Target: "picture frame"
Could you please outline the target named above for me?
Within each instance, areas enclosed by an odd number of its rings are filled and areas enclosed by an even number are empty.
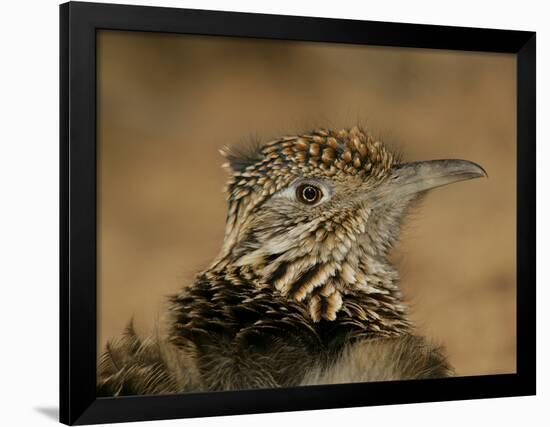
[[[71,425],[300,410],[531,395],[535,394],[535,330],[535,127],[536,89],[535,82],[536,36],[533,32],[348,20],[107,4],[71,2],[60,5],[60,422]],[[104,29],[143,32],[189,34],[382,46],[407,47],[515,54],[517,59],[517,316],[517,373],[407,381],[322,385],[316,386],[171,395],[100,398],[96,397],[97,333],[97,225],[96,78],[96,32]]]

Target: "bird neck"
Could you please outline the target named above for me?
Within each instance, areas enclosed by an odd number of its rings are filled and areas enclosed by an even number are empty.
[[[333,321],[359,326],[367,332],[379,335],[397,335],[410,330],[411,325],[407,318],[407,311],[402,299],[397,270],[385,259],[369,252],[359,244],[342,259],[335,253],[328,256],[317,253],[304,254],[297,256],[291,252],[263,257],[247,264],[240,261],[244,258],[230,255],[218,259],[208,270],[213,273],[234,276],[245,272],[257,286],[270,286],[279,296],[304,305],[314,323],[322,321]]]

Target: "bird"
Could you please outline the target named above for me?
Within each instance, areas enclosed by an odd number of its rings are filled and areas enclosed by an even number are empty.
[[[389,259],[407,215],[429,190],[452,183],[488,176],[480,165],[467,160],[451,159],[405,162],[363,126],[335,130],[323,128],[243,148],[225,147],[221,149],[229,175],[226,187],[227,209],[224,237],[220,252],[206,269],[196,274],[194,281],[169,298],[158,328],[149,336],[138,336],[131,322],[120,336],[108,342],[98,362],[97,391],[98,396],[141,395],[303,386],[308,385],[448,377],[455,374],[443,347],[420,335],[412,322],[400,288],[398,271]]]

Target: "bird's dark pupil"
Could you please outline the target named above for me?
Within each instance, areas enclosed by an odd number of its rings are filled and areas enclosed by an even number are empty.
[[[303,191],[303,195],[304,199],[310,202],[315,200],[317,196],[317,190],[314,188],[310,186],[307,186]]]

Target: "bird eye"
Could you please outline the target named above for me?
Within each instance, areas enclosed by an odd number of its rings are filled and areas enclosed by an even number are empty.
[[[322,196],[322,191],[317,187],[310,184],[303,184],[298,186],[296,190],[296,195],[298,199],[303,203],[310,205],[312,205],[319,201]]]

